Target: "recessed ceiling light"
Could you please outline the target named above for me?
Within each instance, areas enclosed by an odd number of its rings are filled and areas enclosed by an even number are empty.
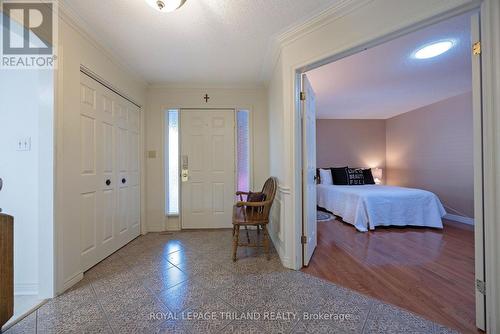
[[[445,41],[440,41],[425,45],[414,52],[413,57],[417,59],[427,59],[435,57],[440,55],[446,52],[451,49],[455,45],[454,41],[450,40],[443,40]]]
[[[147,3],[152,7],[162,12],[172,12],[176,10],[182,6],[186,1],[187,0],[146,0]]]

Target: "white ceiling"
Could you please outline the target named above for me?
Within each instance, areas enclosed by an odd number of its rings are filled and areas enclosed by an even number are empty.
[[[317,96],[317,119],[386,119],[442,100],[471,90],[470,14],[449,20],[401,37],[365,51],[329,64],[308,72],[308,76]],[[449,38],[457,41],[457,45],[445,54],[432,59],[422,60],[414,59],[410,56],[418,48],[431,42]]]
[[[84,23],[84,27],[95,38],[119,57],[121,61],[150,83],[184,83],[253,84],[261,82],[264,77],[263,69],[265,61],[269,60],[272,46],[272,37],[284,32],[290,27],[301,23],[325,10],[340,0],[188,0],[182,8],[172,13],[161,13],[152,8],[143,0],[63,0],[66,7]]]

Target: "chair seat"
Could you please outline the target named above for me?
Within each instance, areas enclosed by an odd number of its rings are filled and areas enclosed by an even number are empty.
[[[268,219],[265,214],[261,210],[244,207],[239,207],[235,205],[233,208],[233,225],[259,225],[268,223]]]

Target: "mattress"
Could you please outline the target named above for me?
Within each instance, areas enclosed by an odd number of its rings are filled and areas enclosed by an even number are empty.
[[[438,197],[433,193],[425,190],[401,187],[380,185],[364,185],[352,186],[324,185],[318,184],[317,189],[317,204],[340,217],[346,222],[353,225],[358,231],[365,232],[369,230],[373,230],[378,226],[419,226],[443,229],[442,218],[447,213]]]

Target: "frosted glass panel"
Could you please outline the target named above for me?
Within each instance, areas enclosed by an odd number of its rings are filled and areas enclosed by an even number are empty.
[[[237,165],[238,169],[237,174],[237,189],[240,191],[250,191],[250,130],[249,111],[243,110],[239,110],[237,113]]]
[[[167,214],[179,214],[179,139],[179,114],[178,110],[169,110],[168,113],[167,126],[168,132],[167,136],[168,140],[168,145],[166,145],[168,151],[166,155],[168,157],[167,162],[168,169],[167,173],[168,179],[167,186],[168,190],[166,208],[167,206]]]

